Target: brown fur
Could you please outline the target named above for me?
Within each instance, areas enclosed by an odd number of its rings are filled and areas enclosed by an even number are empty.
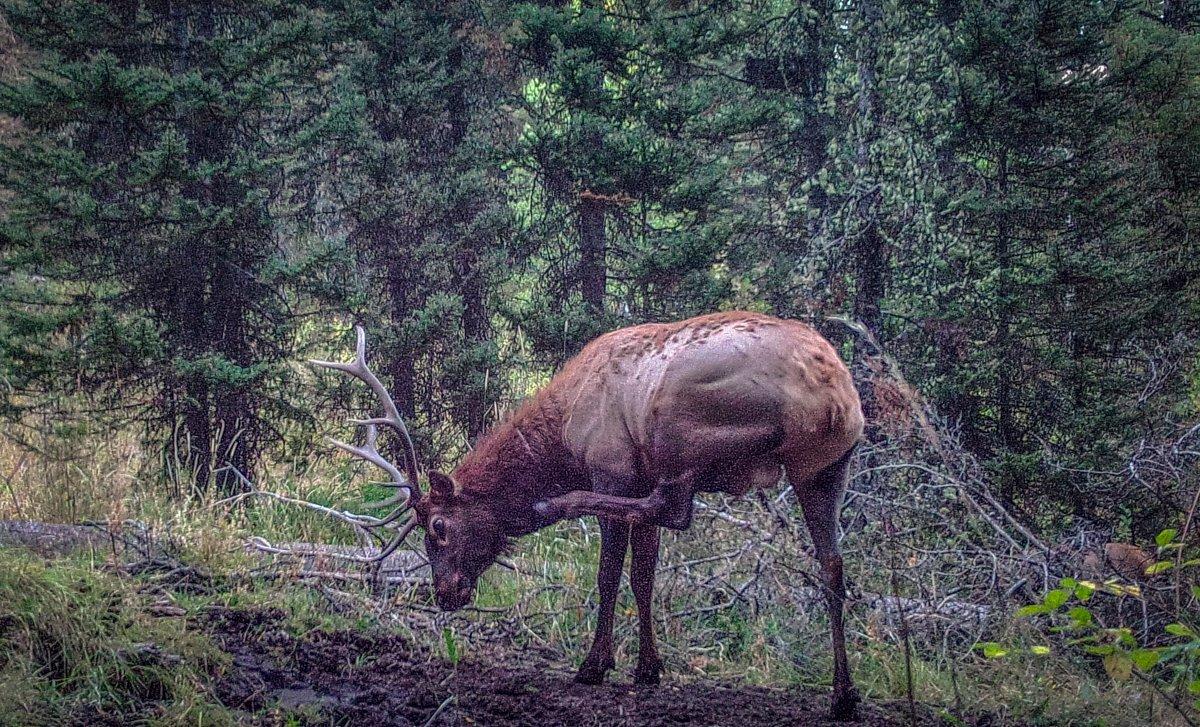
[[[627,550],[632,547],[631,579],[641,623],[637,682],[657,683],[660,667],[649,610],[658,553],[658,526],[685,529],[691,522],[693,497],[697,492],[721,490],[734,495],[777,482],[785,469],[803,508],[827,589],[835,653],[834,714],[850,715],[857,700],[848,672],[841,615],[844,592],[837,541],[837,516],[852,448],[862,433],[861,406],[848,371],[831,345],[807,325],[744,311],[714,314],[668,324],[647,324],[614,331],[591,342],[534,397],[482,438],[449,476],[431,472],[431,493],[417,504],[440,606],[454,610],[470,601],[475,582],[509,540],[565,518],[599,515],[602,531],[599,583],[600,609],[595,642],[577,677],[581,682],[598,683],[613,665],[612,634],[616,593]]]

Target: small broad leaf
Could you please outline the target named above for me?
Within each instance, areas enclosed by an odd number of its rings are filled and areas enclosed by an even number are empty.
[[[1105,631],[1116,637],[1117,641],[1122,645],[1131,648],[1138,646],[1136,640],[1133,636],[1131,629],[1124,627],[1119,628],[1109,629]]]
[[[1093,584],[1085,583],[1080,583],[1075,589],[1075,595],[1078,600],[1082,602],[1088,601],[1095,592],[1095,588]]]
[[[1163,560],[1152,564],[1145,569],[1144,573],[1147,575],[1154,575],[1165,572],[1174,567],[1174,563],[1171,561]]]
[[[1077,580],[1073,578],[1067,577],[1060,580],[1060,588],[1067,590],[1074,590],[1079,584]]]
[[[1200,585],[1196,585],[1191,587],[1191,592],[1194,598],[1200,599]]]
[[[1193,694],[1200,694],[1200,679],[1196,679],[1191,681],[1188,685],[1188,691]]]
[[[1051,649],[1049,647],[1041,645],[1035,645],[1030,648],[1031,652],[1036,655],[1047,655],[1051,653]]]
[[[1114,646],[1110,645],[1099,645],[1095,646],[1088,646],[1084,648],[1086,652],[1093,655],[1106,656],[1113,654],[1116,650]]]
[[[1089,609],[1081,606],[1077,606],[1068,611],[1068,615],[1076,625],[1081,627],[1093,624],[1093,615]]]
[[[1032,605],[1027,605],[1017,610],[1016,615],[1018,617],[1025,617],[1035,615],[1048,613],[1050,610],[1046,605],[1040,604],[1030,604]]]
[[[1131,677],[1133,663],[1131,659],[1125,654],[1117,652],[1106,655],[1103,660],[1103,664],[1106,672],[1114,681],[1121,682],[1126,681]]]
[[[1008,650],[1000,644],[996,642],[986,642],[978,645],[986,658],[993,659],[1002,658],[1008,654]]]
[[[1043,602],[1048,609],[1054,610],[1059,608],[1065,604],[1070,598],[1070,593],[1062,589],[1055,589],[1046,593]]]
[[[1196,638],[1196,633],[1192,628],[1180,623],[1173,623],[1168,625],[1164,628],[1168,633],[1177,636],[1188,638]]]
[[[1177,534],[1177,529],[1169,528],[1162,531],[1156,535],[1155,540],[1156,544],[1160,547],[1165,547],[1174,540]]]
[[[1161,653],[1158,649],[1134,649],[1129,654],[1130,658],[1135,666],[1143,672],[1149,671],[1160,661]]]

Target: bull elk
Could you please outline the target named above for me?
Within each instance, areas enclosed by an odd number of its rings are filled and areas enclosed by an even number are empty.
[[[616,598],[627,550],[631,550],[630,579],[639,617],[639,651],[634,680],[640,684],[658,684],[661,669],[651,613],[660,528],[687,529],[696,492],[721,492],[742,496],[752,488],[777,486],[782,469],[794,487],[819,561],[831,626],[834,657],[832,715],[852,716],[858,699],[848,668],[843,627],[844,584],[838,541],[838,514],[852,450],[862,433],[863,421],[859,398],[846,367],[828,342],[803,323],[747,312],[712,314],[675,323],[638,325],[611,332],[592,341],[540,391],[481,439],[450,474],[428,472],[429,492],[419,489],[417,460],[407,430],[388,392],[367,366],[365,333],[358,327],[356,357],[352,363],[311,362],[359,377],[373,391],[384,411],[381,417],[355,421],[366,429],[366,445],[333,444],[384,469],[399,494],[379,505],[397,506],[394,512],[369,524],[399,528],[379,557],[392,553],[416,527],[422,527],[437,605],[450,612],[471,603],[477,580],[510,541],[566,518],[598,515],[602,536],[598,577],[599,609],[594,642],[576,677],[577,682],[598,685],[613,666],[613,623]],[[407,445],[404,462],[397,467],[376,450],[377,427],[392,427]],[[408,509],[414,514],[398,525]]]

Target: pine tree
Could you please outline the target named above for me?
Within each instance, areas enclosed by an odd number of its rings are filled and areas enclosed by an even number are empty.
[[[522,5],[513,10],[512,47],[528,79],[517,100],[526,125],[513,152],[513,179],[518,185],[535,186],[539,194],[527,208],[522,208],[533,295],[516,302],[510,313],[540,352],[559,362],[593,336],[618,323],[676,317],[715,308],[726,292],[713,273],[728,234],[711,213],[721,193],[726,146],[703,137],[713,100],[710,80],[688,62],[707,45],[715,18],[712,12],[673,9],[673,4],[651,4],[635,15],[618,15],[595,3],[575,5]]]
[[[329,2],[327,9],[335,21],[329,36],[335,72],[329,110],[323,117],[323,133],[314,137],[319,157],[326,161],[332,210],[340,221],[365,282],[358,298],[346,301],[356,315],[384,334],[378,347],[399,408],[414,424],[425,453],[441,453],[482,432],[488,411],[502,390],[494,372],[498,354],[491,331],[493,277],[505,262],[508,219],[504,196],[498,194],[498,158],[492,151],[500,78],[484,70],[494,40],[467,3],[451,3],[437,7],[364,1]]]
[[[264,422],[283,411],[272,407],[284,377],[290,321],[279,241],[275,239],[270,207],[283,190],[287,148],[280,135],[282,94],[311,73],[306,63],[313,25],[288,3],[259,3],[250,7],[181,3],[160,4],[38,1],[7,2],[3,8],[14,31],[32,50],[35,66],[0,89],[0,107],[21,129],[0,148],[3,185],[13,197],[6,205],[2,238],[10,287],[41,281],[38,299],[20,308],[6,307],[7,325],[19,335],[6,345],[14,369],[31,372],[29,386],[70,390],[77,383],[98,394],[107,419],[144,421],[167,460],[184,462],[201,488],[220,470],[217,485],[227,491],[238,483],[227,464],[248,475],[273,428]]]

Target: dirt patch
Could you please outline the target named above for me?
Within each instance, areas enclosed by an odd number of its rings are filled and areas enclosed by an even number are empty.
[[[569,725],[576,727],[619,725],[738,725],[750,726],[827,724],[828,695],[816,692],[725,685],[711,682],[667,683],[658,687],[634,687],[617,674],[615,683],[599,687],[577,686],[558,660],[534,650],[473,654],[455,667],[397,635],[354,631],[316,632],[297,639],[284,630],[280,612],[215,609],[200,614],[194,621],[234,656],[234,668],[220,680],[216,694],[226,705],[244,712],[249,723],[265,725],[288,723],[346,725],[424,725],[430,723],[441,725]],[[865,704],[858,725],[908,724],[907,712],[896,704]],[[941,723],[928,709],[922,709],[923,724]]]

